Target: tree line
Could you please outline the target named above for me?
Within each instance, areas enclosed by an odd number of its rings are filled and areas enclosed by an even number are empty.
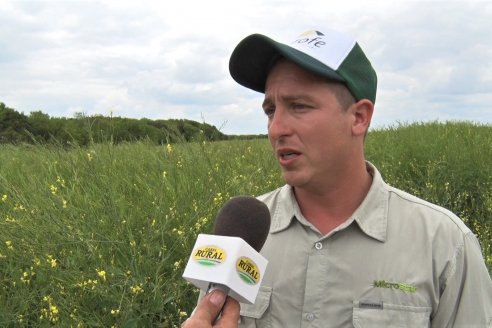
[[[152,120],[144,118],[136,119],[99,115],[87,116],[81,113],[76,113],[73,118],[52,117],[41,111],[35,111],[27,115],[8,107],[0,101],[0,143],[11,143],[15,144],[24,143],[54,143],[66,145],[73,144],[83,146],[93,143],[108,142],[117,143],[141,140],[149,140],[157,144],[162,144],[205,140],[210,141],[226,140],[236,138],[244,139],[262,136],[234,136],[226,135],[210,124],[184,119]]]

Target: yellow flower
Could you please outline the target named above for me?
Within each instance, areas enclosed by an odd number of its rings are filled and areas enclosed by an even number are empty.
[[[184,231],[180,229],[173,228],[173,229],[172,231],[178,235],[179,236],[180,236],[184,234]]]
[[[52,268],[56,268],[57,266],[57,261],[56,259],[51,256],[53,255],[48,255],[47,261],[51,266]]]
[[[12,209],[15,211],[26,211],[26,208],[21,204],[15,204],[14,208]]]
[[[57,177],[57,182],[63,187],[65,187],[65,180],[58,176]]]
[[[219,204],[223,202],[223,197],[222,193],[217,193],[216,197],[214,197],[214,202],[215,204]]]
[[[67,208],[67,202],[64,198],[62,201],[62,204],[63,208]]]
[[[138,284],[140,285],[131,286],[130,289],[132,293],[137,295],[138,294],[143,293],[144,291],[142,287],[142,284]]]
[[[21,282],[25,284],[29,284],[30,282],[30,276],[28,272],[24,271],[20,279]]]
[[[117,315],[121,312],[120,311],[119,309],[112,309],[111,312],[111,314],[116,316]]]
[[[104,281],[106,281],[107,277],[106,276],[106,272],[103,270],[96,270],[99,277]]]
[[[168,153],[170,154],[173,150],[173,149],[171,144],[167,144],[166,148]]]
[[[55,323],[59,321],[58,315],[59,311],[56,305],[54,304],[51,296],[44,296],[43,301],[47,302],[48,303],[48,307],[41,310],[41,314],[40,319],[44,319],[44,318],[48,319],[53,323]]]
[[[58,188],[56,186],[52,185],[51,184],[50,189],[51,193],[54,195],[56,195]]]
[[[58,314],[58,309],[56,305],[51,305],[50,308],[51,313],[56,314]]]
[[[10,223],[14,223],[17,221],[9,215],[7,215],[5,219],[5,222]]]
[[[9,240],[5,241],[5,243],[7,247],[9,250],[13,250],[14,249],[13,246],[13,242]]]
[[[2,197],[2,201],[5,202],[7,201],[8,197],[5,193]]]

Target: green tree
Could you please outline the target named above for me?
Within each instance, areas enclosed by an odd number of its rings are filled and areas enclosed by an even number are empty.
[[[0,143],[15,143],[26,142],[30,140],[29,133],[30,129],[30,125],[27,118],[24,114],[18,112],[11,108],[7,107],[4,103],[0,103]]]
[[[31,132],[35,137],[36,141],[48,142],[51,136],[51,128],[50,115],[46,114],[41,111],[35,111],[30,113],[28,117],[28,121],[31,127]]]

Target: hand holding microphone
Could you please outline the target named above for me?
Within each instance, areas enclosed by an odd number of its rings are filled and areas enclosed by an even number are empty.
[[[192,316],[181,325],[181,328],[234,328],[238,327],[240,306],[238,302],[234,299],[228,296],[221,289],[215,289],[206,295],[197,306]],[[215,319],[221,314],[220,318],[217,320]]]
[[[230,199],[220,210],[216,219],[213,235],[199,234],[193,250],[182,277],[207,293],[195,310],[191,318],[184,323],[182,327],[211,327],[215,319],[221,312],[221,307],[217,308],[217,304],[224,304],[220,318],[213,327],[236,327],[239,316],[239,306],[238,301],[253,304],[256,298],[268,261],[259,253],[268,236],[270,224],[270,214],[266,205],[254,197],[244,196],[238,196]],[[234,325],[228,325],[230,321]]]

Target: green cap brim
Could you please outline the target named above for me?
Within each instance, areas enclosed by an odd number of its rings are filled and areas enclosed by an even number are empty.
[[[253,90],[264,93],[267,76],[274,59],[280,55],[290,60],[308,71],[335,81],[346,83],[346,80],[335,71],[321,62],[306,54],[293,48],[260,34],[254,34],[247,37],[240,42],[234,50],[230,58],[229,67],[230,73],[234,80],[240,84]]]

